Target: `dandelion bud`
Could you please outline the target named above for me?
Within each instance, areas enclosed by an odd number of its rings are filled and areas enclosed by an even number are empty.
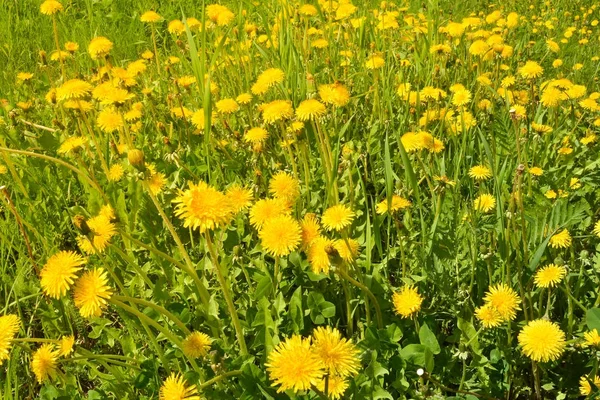
[[[85,236],[87,236],[90,232],[91,231],[87,223],[86,218],[82,215],[79,214],[74,216],[72,221],[76,228]]]
[[[139,169],[144,166],[144,152],[138,149],[133,149],[128,151],[128,160],[131,165]]]
[[[47,54],[44,50],[40,50],[39,52],[40,62],[42,65],[46,65],[47,63]]]

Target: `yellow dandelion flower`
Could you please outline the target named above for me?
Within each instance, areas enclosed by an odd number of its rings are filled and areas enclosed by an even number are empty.
[[[113,43],[105,37],[96,37],[92,39],[88,47],[88,53],[90,54],[91,58],[95,60],[99,58],[102,58],[109,54],[113,47]]]
[[[233,99],[229,98],[227,98],[217,102],[215,105],[219,113],[224,114],[230,114],[235,112],[239,110],[239,106],[237,102]]]
[[[591,394],[592,390],[592,388],[590,383],[590,379],[592,379],[585,376],[580,377],[579,386],[580,393],[584,396],[587,396]],[[600,390],[600,377],[596,375],[593,379],[593,383],[596,387],[596,390]]]
[[[91,218],[87,222],[87,226],[89,227],[91,240],[87,237],[81,236],[77,239],[79,247],[87,254],[94,254],[97,252],[103,252],[108,245],[111,239],[117,232],[117,227],[110,221],[112,220],[104,215],[98,215],[98,216]]]
[[[78,136],[74,136],[68,138],[62,143],[57,152],[60,154],[68,154],[77,152],[79,150],[86,144],[87,140],[86,138]]]
[[[74,336],[70,335],[66,336],[64,336],[60,339],[59,344],[59,356],[64,357],[68,356],[73,350],[73,348],[75,340]]]
[[[306,250],[310,246],[313,240],[320,236],[320,225],[314,213],[307,213],[304,217],[300,223],[302,232],[302,245]]]
[[[218,4],[214,4],[206,6],[206,14],[210,20],[218,26],[226,26],[235,18],[235,14],[230,10],[226,7]]]
[[[116,111],[107,107],[106,109],[100,111],[97,117],[96,122],[98,126],[103,132],[110,133],[114,132],[124,127],[123,119],[120,114]]]
[[[212,230],[227,224],[233,216],[233,210],[226,195],[205,183],[201,181],[197,184],[189,182],[189,189],[179,191],[179,196],[172,202],[176,203],[175,215],[184,221],[184,227],[188,228],[197,229],[202,233],[208,230]]]
[[[423,297],[418,293],[417,289],[411,286],[405,286],[399,291],[394,293],[392,297],[395,312],[403,318],[407,318],[420,310],[423,301]]]
[[[329,208],[324,212],[321,220],[324,227],[329,231],[333,230],[340,231],[345,228],[351,225],[353,221],[355,214],[351,209],[344,205],[337,205]]]
[[[488,303],[476,309],[475,312],[476,317],[480,320],[484,328],[494,328],[500,325],[503,321],[503,319],[498,311],[492,305]]]
[[[201,332],[195,331],[188,335],[182,343],[183,348],[182,349],[185,354],[190,357],[195,358],[203,357],[207,355],[209,350],[212,343],[212,339],[207,335]]]
[[[75,282],[74,291],[74,302],[80,313],[85,318],[94,316],[98,317],[102,314],[102,310],[106,307],[108,300],[112,296],[112,291],[108,284],[107,273],[101,268],[97,268],[86,272]]]
[[[338,239],[334,241],[333,246],[343,260],[350,262],[355,259],[358,255],[360,246],[357,240],[350,238],[346,240],[342,239]]]
[[[475,210],[486,213],[491,211],[495,208],[496,200],[493,195],[489,194],[483,194],[479,196],[474,200],[474,206]]]
[[[60,251],[49,258],[40,273],[40,282],[44,293],[49,297],[57,299],[65,295],[70,288],[77,276],[77,273],[86,262],[85,258],[72,251]]]
[[[20,328],[20,321],[19,317],[13,314],[6,315],[0,316],[0,365],[4,362],[2,361],[9,359],[9,355],[13,340]]]
[[[282,83],[285,77],[284,73],[281,69],[275,68],[271,68],[262,72],[258,77],[256,81],[251,88],[251,92],[256,95],[260,95],[264,94],[273,86],[277,84]]]
[[[290,206],[288,202],[283,199],[276,198],[272,199],[262,199],[256,202],[250,211],[250,224],[259,230],[265,222],[278,216],[291,213]]]
[[[56,90],[56,99],[60,101],[72,99],[80,99],[85,97],[89,95],[93,88],[91,84],[82,80],[78,79],[72,79],[65,82],[59,87]]]
[[[251,205],[253,197],[252,191],[237,184],[235,184],[227,189],[225,193],[234,212],[239,212],[246,209]]]
[[[150,10],[143,13],[140,17],[140,21],[146,23],[154,23],[162,20],[162,18],[159,14],[154,11]]]
[[[292,202],[300,195],[300,191],[299,184],[298,180],[293,177],[288,173],[284,171],[280,171],[272,177],[269,183],[269,192],[276,198],[281,198],[286,200]]]
[[[521,331],[518,336],[518,341],[522,348],[522,352],[534,361],[538,361],[545,362],[558,359],[564,351],[566,343],[564,333],[556,323],[542,319],[537,319],[529,322]]]
[[[533,79],[539,77],[543,74],[543,69],[537,62],[533,61],[527,61],[523,66],[519,68],[518,72],[523,78],[528,79]]]
[[[370,70],[376,70],[381,68],[385,65],[385,61],[382,57],[374,55],[373,55],[369,57],[365,63],[365,67]]]
[[[532,167],[528,169],[528,172],[532,175],[536,176],[540,176],[544,173],[543,172],[542,168],[538,167]]]
[[[344,85],[337,83],[332,84],[320,85],[318,89],[319,95],[322,101],[327,104],[331,104],[337,107],[342,107],[349,103],[350,97],[350,92]]]
[[[310,99],[304,101],[300,103],[296,110],[296,115],[297,119],[301,121],[305,121],[315,119],[320,117],[325,114],[326,108],[324,104],[315,99]]]
[[[38,382],[41,383],[48,379],[52,379],[56,376],[57,370],[57,359],[60,351],[54,350],[54,344],[43,344],[40,348],[33,353],[31,364],[31,368],[35,375]]]
[[[584,339],[585,341],[584,346],[600,346],[600,335],[596,329],[591,330],[591,331],[584,333]]]
[[[335,375],[330,375],[327,382],[328,394],[331,399],[336,400],[342,398],[349,385],[345,378]],[[325,392],[326,379],[321,379],[316,386],[320,391]]]
[[[568,230],[567,229],[563,229],[563,230],[557,233],[552,236],[549,242],[549,245],[553,248],[566,248],[570,246],[572,242],[572,239],[570,234]]]
[[[269,103],[265,104],[262,110],[262,117],[265,122],[270,124],[278,121],[283,119],[287,119],[292,117],[294,113],[291,102],[286,100],[276,100]]]
[[[108,181],[111,182],[118,182],[122,177],[124,173],[124,169],[122,165],[123,164],[113,164],[109,169],[107,176]]]
[[[402,210],[411,206],[412,204],[410,201],[398,195],[393,195],[391,205],[391,214],[396,212]],[[376,210],[378,214],[385,214],[388,210],[388,199],[385,199],[376,205]]]
[[[307,251],[307,257],[312,270],[316,274],[322,273],[327,274],[329,273],[330,265],[329,252],[334,243],[331,239],[321,236],[317,236],[316,238],[312,239]]]
[[[268,138],[268,133],[266,129],[259,127],[249,129],[243,136],[244,141],[254,144],[262,142]]]
[[[482,165],[478,165],[471,167],[468,173],[470,177],[480,181],[488,179],[492,176],[491,170],[486,166]]]
[[[360,365],[359,355],[360,351],[350,340],[343,338],[338,329],[328,327],[318,327],[314,330],[312,335],[313,341],[312,343],[313,351],[320,360],[328,373],[342,377],[347,377],[358,373]]]
[[[40,6],[40,12],[45,15],[53,15],[61,11],[63,11],[63,6],[59,1],[53,0],[45,0]]]
[[[549,264],[538,271],[535,275],[534,281],[537,286],[545,288],[552,287],[556,286],[566,275],[567,271],[566,267],[553,264]]]
[[[268,361],[266,365],[273,386],[280,386],[276,391],[283,392],[290,390],[295,392],[308,390],[312,386],[317,384],[322,377],[324,372],[324,368],[323,364],[312,350],[311,346],[310,339],[303,339],[300,335],[295,335],[279,343],[277,346],[268,356]]]
[[[266,252],[274,256],[285,256],[289,254],[297,248],[301,241],[301,229],[299,224],[290,215],[281,215],[266,221],[259,232],[259,236],[262,246]]]
[[[184,377],[178,374],[172,373],[163,383],[160,389],[159,398],[161,400],[202,400],[198,393],[197,387],[195,385],[187,386]]]
[[[503,321],[512,320],[516,317],[517,310],[520,310],[520,305],[521,299],[513,289],[503,284],[497,284],[497,285],[490,287],[484,298],[484,301],[493,307],[500,315]]]

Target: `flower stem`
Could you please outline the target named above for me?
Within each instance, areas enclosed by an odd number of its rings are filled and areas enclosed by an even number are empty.
[[[241,325],[238,317],[236,308],[233,302],[229,288],[225,279],[222,273],[216,252],[209,233],[207,231],[205,235],[207,245],[219,283],[222,289],[224,297],[236,331],[236,335],[239,343],[241,354],[246,356],[248,353],[247,348]]]

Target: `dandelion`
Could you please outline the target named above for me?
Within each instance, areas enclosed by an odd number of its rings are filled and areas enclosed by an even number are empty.
[[[390,214],[400,211],[411,206],[412,204],[410,201],[398,195],[392,195],[391,207],[388,209],[389,204],[388,199],[384,199],[384,200],[377,204],[376,208],[377,214],[384,214],[390,211]]]
[[[292,117],[294,112],[290,101],[282,100],[276,100],[269,103],[265,104],[262,110],[262,117],[265,122],[270,124],[279,121],[283,119],[287,119]]]
[[[344,240],[346,239],[338,239],[334,241],[333,246],[343,260],[350,262],[358,256],[360,244],[355,239],[351,239]]]
[[[20,320],[18,316],[13,314],[6,315],[0,316],[0,366],[5,360],[9,359],[9,354],[12,344],[13,339],[20,328]]]
[[[40,6],[40,12],[45,15],[53,15],[61,11],[63,11],[63,6],[59,1],[53,0],[45,0]]]
[[[202,400],[195,385],[187,386],[184,378],[178,374],[172,373],[163,383],[160,389],[159,398],[161,400]]]
[[[197,184],[189,182],[189,189],[185,190],[180,190],[179,194],[173,202],[176,203],[175,215],[184,221],[184,228],[199,229],[202,234],[208,230],[212,230],[229,223],[233,215],[233,210],[226,195],[201,181]]]
[[[490,287],[483,300],[496,310],[504,321],[509,320],[513,320],[516,316],[516,311],[520,309],[520,305],[521,299],[513,289],[503,284],[497,284],[497,285]]]
[[[376,70],[381,68],[385,65],[385,61],[382,57],[378,56],[370,56],[365,63],[365,67],[370,70]]]
[[[592,393],[592,388],[590,382],[591,378],[589,378],[586,376],[582,376],[580,379],[579,383],[580,387],[579,388],[580,392],[583,396],[587,396]],[[596,389],[596,390],[600,390],[600,377],[596,375],[593,379],[593,384],[595,385]]]
[[[92,89],[92,85],[82,80],[78,79],[71,79],[62,84],[61,86],[56,89],[56,99],[60,101],[72,99],[80,99],[85,97],[91,93]]]
[[[57,152],[60,154],[67,154],[74,153],[81,149],[87,142],[87,138],[76,136],[68,138],[62,143]]]
[[[75,282],[74,291],[74,302],[80,313],[85,318],[101,316],[103,308],[105,308],[108,300],[112,296],[112,291],[108,284],[107,273],[101,268],[97,268],[86,272]]]
[[[97,117],[96,122],[98,126],[103,132],[110,133],[114,132],[124,127],[124,123],[123,119],[120,114],[116,111],[107,107],[106,109],[100,111]]]
[[[471,167],[468,173],[469,176],[474,179],[480,181],[486,180],[490,178],[491,178],[492,174],[490,169],[486,166],[482,165],[477,165],[472,167]]]
[[[503,318],[495,307],[488,303],[476,309],[475,312],[476,317],[480,320],[484,328],[494,328],[501,325]]]
[[[291,217],[287,215],[281,215],[266,221],[259,232],[259,236],[263,248],[270,254],[274,256],[285,256],[289,254],[297,248],[301,241],[301,229],[299,224]]]
[[[316,119],[322,116],[326,111],[326,107],[322,103],[317,100],[313,99],[302,101],[296,110],[296,116],[300,121],[304,121]]]
[[[572,239],[570,234],[568,230],[567,229],[563,229],[563,230],[555,234],[550,238],[549,245],[553,248],[566,248],[570,246],[572,242]]]
[[[264,94],[273,86],[277,84],[282,83],[285,77],[284,73],[281,69],[275,68],[271,68],[262,72],[258,77],[255,83],[251,88],[251,92],[256,95],[260,95]]]
[[[360,366],[359,351],[351,341],[342,337],[338,329],[328,327],[317,327],[313,332],[313,351],[320,360],[329,374],[344,377],[357,374]]]
[[[335,400],[339,399],[343,396],[349,385],[345,378],[335,375],[329,375],[327,383],[328,394],[331,399]],[[321,379],[316,386],[320,391],[325,392],[326,379]]]
[[[124,170],[122,164],[115,164],[110,167],[108,171],[107,178],[109,182],[116,182],[120,181],[124,173]]]
[[[591,331],[584,333],[584,337],[585,343],[584,341],[584,346],[600,346],[600,335],[596,329],[591,330]]]
[[[564,351],[566,343],[564,333],[556,323],[542,319],[538,319],[529,322],[521,331],[518,336],[518,341],[524,354],[535,361],[547,362],[558,359]]]
[[[273,196],[277,198],[281,198],[291,202],[295,200],[300,194],[299,181],[283,170],[274,175],[271,179],[269,183],[269,191]]]
[[[105,37],[97,37],[92,39],[88,47],[88,53],[90,54],[91,58],[95,60],[107,56],[113,48],[113,43]]]
[[[537,286],[545,288],[552,287],[556,286],[565,276],[567,272],[566,267],[553,264],[549,264],[538,271],[535,275],[534,281]]]
[[[195,331],[188,335],[182,343],[183,348],[182,349],[183,351],[188,357],[195,358],[203,357],[207,355],[209,350],[212,343],[212,339],[207,335],[201,332]]]
[[[539,77],[543,74],[543,69],[537,62],[533,61],[528,61],[521,67],[520,67],[518,71],[521,76],[526,79],[533,79]]]
[[[281,215],[289,214],[290,210],[289,203],[283,199],[276,198],[274,199],[262,199],[256,202],[250,211],[250,224],[259,230],[265,222]]]
[[[248,208],[251,204],[253,196],[252,191],[249,189],[244,188],[237,184],[230,186],[225,193],[234,212],[239,212]]]
[[[320,85],[318,89],[319,95],[322,101],[327,104],[331,104],[337,107],[342,107],[349,103],[350,97],[350,93],[348,89],[343,85],[338,83],[332,84]]]
[[[256,128],[249,129],[244,135],[243,139],[247,142],[254,144],[259,143],[261,143],[268,138],[268,132],[264,128],[258,127],[254,127]]]
[[[418,293],[417,289],[411,286],[405,286],[400,291],[393,293],[392,299],[394,306],[395,312],[403,318],[407,318],[417,312],[421,309],[421,305],[423,301],[423,297]]]
[[[162,20],[162,18],[159,14],[154,11],[145,11],[140,17],[140,21],[146,23],[155,23]]]
[[[344,205],[337,205],[329,208],[323,213],[322,220],[322,225],[329,231],[333,230],[340,231],[345,228],[351,225],[354,218],[355,214],[351,209]]]
[[[471,99],[471,95],[470,91],[466,90],[458,90],[460,91],[455,92],[452,98],[452,104],[456,106],[457,107],[461,107],[466,105],[470,103]]]
[[[90,231],[91,241],[89,237],[80,236],[77,240],[79,246],[86,254],[94,254],[97,252],[103,252],[108,245],[111,239],[117,232],[116,226],[112,223],[110,219],[103,215],[98,215],[98,216],[91,218],[87,221],[87,225]]]
[[[473,203],[475,210],[486,213],[491,211],[495,208],[496,200],[493,195],[489,194],[482,194],[475,199]]]
[[[31,363],[31,368],[35,375],[38,382],[41,383],[50,378],[55,378],[57,371],[57,359],[60,351],[54,350],[54,344],[43,344],[39,349],[34,352]]]
[[[308,260],[313,272],[317,274],[323,273],[328,275],[330,267],[329,251],[333,246],[333,242],[331,239],[319,235],[310,241],[307,253]]]
[[[210,20],[218,26],[226,26],[235,18],[235,14],[230,10],[226,7],[218,4],[214,4],[206,6],[206,14]]]
[[[44,294],[52,298],[57,299],[65,295],[70,288],[77,276],[77,273],[86,262],[83,257],[72,251],[60,251],[49,258],[40,273],[40,281]]]
[[[73,348],[75,340],[74,336],[70,335],[66,336],[64,336],[60,339],[58,353],[59,351],[59,356],[64,357],[68,356],[73,350]]]
[[[532,167],[528,169],[528,171],[531,175],[536,176],[540,176],[544,173],[543,172],[542,168],[538,167]]]
[[[237,102],[233,99],[227,98],[229,99],[224,99],[217,102],[215,105],[219,113],[224,114],[230,114],[235,112],[239,110],[239,106]]]
[[[322,362],[315,353],[311,349],[310,339],[304,339],[298,335],[294,335],[278,345],[268,356],[268,360],[266,365],[270,378],[273,382],[272,386],[279,386],[277,392],[283,392],[290,390],[295,392],[308,390],[312,386],[317,384],[322,377],[324,370],[324,366]]]

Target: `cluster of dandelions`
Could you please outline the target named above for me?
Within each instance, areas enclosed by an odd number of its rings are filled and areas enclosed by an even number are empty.
[[[266,365],[269,376],[274,386],[278,386],[278,393],[290,390],[296,393],[312,390],[320,392],[329,398],[336,399],[341,398],[348,387],[347,378],[357,374],[360,368],[360,351],[350,340],[343,338],[341,334],[336,328],[326,327],[317,327],[311,337],[304,338],[299,335],[295,335],[278,344],[274,350],[269,354]]]

